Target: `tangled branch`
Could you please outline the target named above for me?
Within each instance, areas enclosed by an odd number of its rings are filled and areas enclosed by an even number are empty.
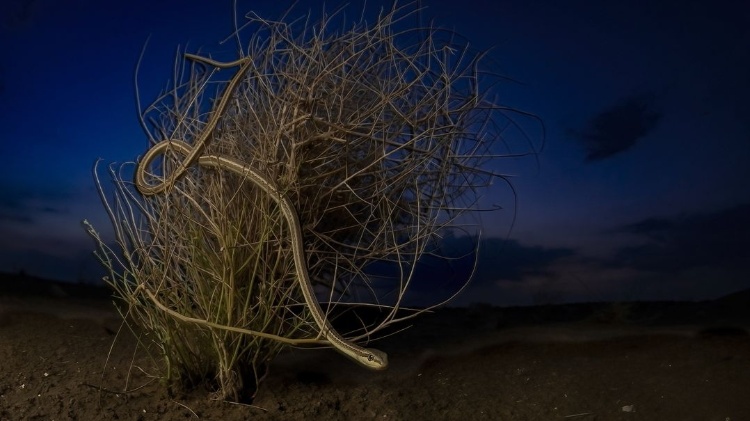
[[[417,263],[427,254],[438,254],[441,234],[455,227],[463,215],[476,209],[480,192],[499,176],[487,168],[495,144],[502,143],[505,127],[514,124],[510,109],[491,102],[482,91],[481,56],[435,27],[395,31],[415,10],[393,6],[370,25],[361,20],[346,31],[333,28],[334,16],[323,16],[317,23],[273,21],[247,15],[253,34],[236,63],[242,68],[230,81],[219,82],[216,73],[227,66],[208,57],[188,54],[178,64],[174,86],[141,113],[152,145],[167,145],[145,159],[149,177],[168,186],[157,194],[139,195],[114,167],[109,170],[116,188],[110,200],[96,178],[122,253],[116,253],[99,239],[101,259],[110,270],[111,282],[138,325],[155,334],[167,362],[169,376],[190,384],[214,377],[220,397],[237,397],[240,391],[257,385],[271,359],[288,344],[331,344],[324,326],[356,308],[376,309],[365,318],[358,312],[359,327],[342,333],[344,343],[368,341],[391,326],[433,308],[406,308],[403,301],[414,280]],[[259,173],[289,204],[298,220],[307,277],[322,303],[323,323],[300,284],[294,249],[295,229],[276,199],[246,172]],[[384,282],[367,269],[374,264],[391,265],[399,276]],[[237,170],[221,171],[221,165],[190,165],[201,157],[225,157]],[[208,100],[214,85],[225,87],[214,106]],[[248,374],[255,375],[252,386],[245,383]],[[144,174],[138,185],[149,185]]]

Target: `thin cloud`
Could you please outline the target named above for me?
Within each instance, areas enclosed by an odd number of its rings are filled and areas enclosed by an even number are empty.
[[[12,213],[0,212],[0,223],[5,222],[20,224],[31,224],[35,221],[32,217],[27,214],[16,213]]]
[[[507,240],[500,238],[488,238],[481,243],[480,254],[480,265],[477,275],[477,282],[491,282],[499,280],[519,282],[530,276],[552,276],[552,267],[562,259],[573,257],[576,253],[575,249],[561,247],[551,248],[539,246],[530,246],[524,245],[515,240]]]
[[[708,267],[747,271],[747,263],[750,259],[750,203],[710,213],[677,216],[670,218],[650,218],[618,228],[617,232],[632,234],[643,239],[640,245],[623,247],[617,250],[609,265],[663,273],[678,273],[692,269]]]
[[[3,22],[3,26],[6,30],[13,31],[21,29],[29,25],[33,20],[38,11],[37,2],[36,0],[20,0],[6,2],[3,9],[2,9],[4,17]]]
[[[568,130],[568,134],[577,139],[586,150],[586,161],[590,162],[604,159],[632,148],[638,141],[653,131],[662,117],[662,114],[653,110],[653,103],[655,98],[653,94],[644,94],[624,98],[620,102],[598,114],[588,123],[588,127],[584,131]]]
[[[63,189],[57,189],[52,186],[35,188],[34,186],[16,184],[5,182],[0,182],[0,190],[3,194],[0,198],[0,222],[25,223],[29,224],[34,223],[38,214],[65,214],[69,212],[66,206],[57,206],[71,199],[71,194]]]
[[[478,259],[479,263],[463,297],[473,297],[478,290],[482,298],[473,298],[469,301],[493,301],[503,290],[500,285],[520,289],[527,288],[526,282],[531,279],[554,278],[557,268],[561,262],[577,255],[577,251],[567,248],[549,248],[538,246],[526,246],[515,240],[507,240],[503,238],[492,237],[481,239]],[[405,300],[411,305],[432,305],[449,297],[465,285],[474,268],[476,239],[468,236],[447,236],[442,239],[439,250],[433,250],[438,257],[431,255],[425,255],[416,266],[413,279]],[[384,290],[389,290],[399,278],[399,269],[395,264],[382,263],[372,265],[367,268],[368,274],[376,276]]]
[[[50,206],[43,206],[38,209],[41,212],[49,214],[67,214],[68,212],[67,208],[62,208]]]
[[[497,237],[489,237],[481,240],[478,259],[479,263],[475,274],[472,283],[477,284],[501,281],[520,282],[530,276],[552,276],[554,265],[563,259],[575,256],[578,252],[569,248],[550,248],[539,246],[527,246],[520,243],[516,240],[508,240]],[[425,258],[420,275],[430,278],[444,278],[449,277],[464,282],[472,270],[476,258],[472,253],[476,240],[470,237],[446,237],[441,245],[441,255],[453,257],[451,260]]]

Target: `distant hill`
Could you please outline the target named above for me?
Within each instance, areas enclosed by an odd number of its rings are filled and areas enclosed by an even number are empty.
[[[668,319],[669,312],[675,312],[678,320],[714,318],[740,319],[750,321],[750,289],[745,289],[709,301],[693,302],[646,302],[620,303],[634,313],[659,314],[661,319]],[[46,279],[20,273],[8,273],[0,272],[0,299],[4,296],[29,297],[73,298],[88,300],[102,300],[111,301],[113,289],[106,285],[96,285],[81,283],[75,283]],[[540,306],[548,313],[551,318],[558,320],[570,317],[577,318],[583,317],[592,313],[601,313],[603,309],[609,309],[609,303],[574,303],[562,305]],[[535,311],[532,307],[527,311]],[[486,309],[493,309],[491,305]],[[520,308],[520,312],[526,311]]]
[[[0,296],[30,296],[53,297],[61,298],[72,297],[86,299],[110,299],[112,293],[112,289],[105,285],[101,286],[81,283],[73,283],[46,279],[20,273],[10,273],[0,272]]]

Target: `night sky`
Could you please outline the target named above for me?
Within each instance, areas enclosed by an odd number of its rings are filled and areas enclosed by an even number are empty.
[[[436,26],[454,29],[479,49],[491,49],[490,60],[510,80],[499,87],[499,103],[537,114],[545,125],[544,147],[539,156],[494,162],[495,169],[512,175],[517,198],[500,184],[483,200],[502,206],[504,210],[482,215],[484,239],[479,272],[473,284],[455,303],[534,304],[569,301],[709,299],[750,287],[750,100],[750,14],[736,1],[468,1],[424,0],[424,20],[433,19]],[[217,44],[233,32],[232,1],[92,1],[10,0],[0,6],[0,118],[3,164],[0,168],[0,271],[20,272],[62,280],[94,282],[98,266],[91,253],[96,248],[79,223],[86,218],[103,232],[110,228],[90,174],[94,161],[132,161],[149,146],[137,120],[134,67],[148,39],[138,79],[143,105],[153,100],[171,76],[177,46],[219,54],[232,53],[234,46]],[[292,2],[238,1],[240,14],[252,10],[267,18],[277,18]],[[308,7],[320,11],[320,2],[299,1],[292,15],[301,16]],[[354,0],[348,10],[357,17],[363,2]],[[378,11],[380,3],[367,2],[367,17]]]

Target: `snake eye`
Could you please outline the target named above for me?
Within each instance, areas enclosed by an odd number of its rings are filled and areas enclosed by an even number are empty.
[[[373,362],[374,360],[375,359],[373,354],[369,354],[368,357],[367,356],[369,362]]]

